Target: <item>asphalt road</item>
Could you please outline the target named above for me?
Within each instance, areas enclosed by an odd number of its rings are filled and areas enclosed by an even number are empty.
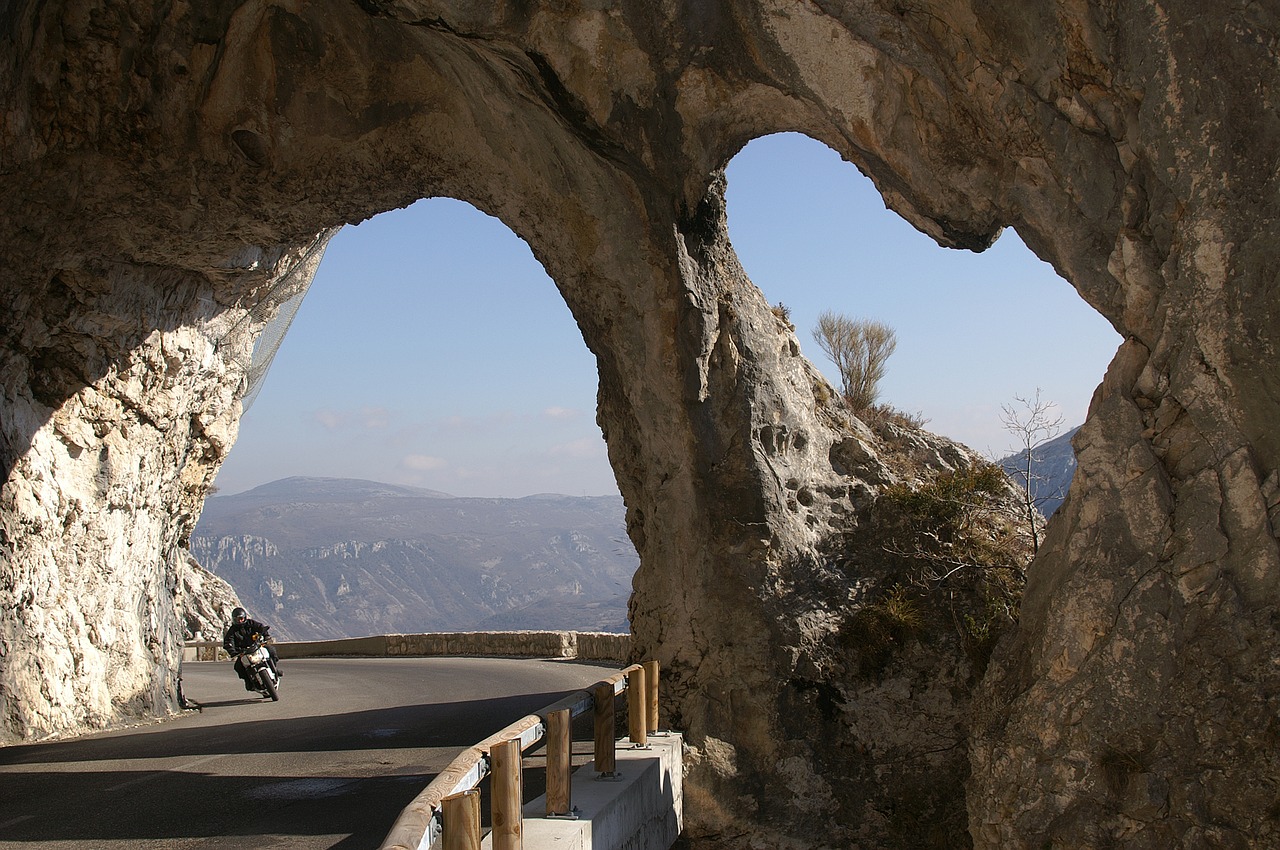
[[[567,662],[494,659],[412,658],[286,660],[279,703],[245,691],[228,662],[187,663],[184,670],[184,694],[204,707],[174,720],[57,742],[0,747],[0,848],[59,850],[265,848],[376,848],[403,807],[462,749],[568,693],[611,675],[617,669]],[[527,771],[526,797],[537,796],[539,777]],[[574,752],[590,752],[590,727]]]

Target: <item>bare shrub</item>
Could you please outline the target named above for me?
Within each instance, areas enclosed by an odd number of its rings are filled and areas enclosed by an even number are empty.
[[[879,395],[879,383],[885,375],[887,361],[896,348],[896,332],[886,324],[875,320],[855,319],[830,311],[826,311],[819,315],[813,334],[815,341],[835,365],[840,375],[843,393],[852,410],[859,413],[871,407]]]

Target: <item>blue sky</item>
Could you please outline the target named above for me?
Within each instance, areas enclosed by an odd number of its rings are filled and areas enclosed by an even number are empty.
[[[345,229],[334,239],[254,404],[242,419],[240,437],[215,481],[225,495],[293,475],[347,477],[421,486],[462,496],[514,497],[549,492],[593,496],[618,492],[595,418],[596,367],[563,300],[524,242],[499,221],[459,202],[434,198]],[[882,385],[882,400],[930,419],[926,427],[995,457],[1014,449],[1014,440],[1000,426],[1001,405],[1036,392],[1057,403],[1067,425],[1078,424],[1120,341],[1114,330],[1009,230],[984,254],[942,249],[887,209],[867,178],[819,142],[791,134],[754,140],[727,168],[730,237],[750,277],[772,303],[787,305],[803,351],[838,386],[837,374],[812,340],[811,330],[823,310],[884,321],[895,329],[899,341]]]

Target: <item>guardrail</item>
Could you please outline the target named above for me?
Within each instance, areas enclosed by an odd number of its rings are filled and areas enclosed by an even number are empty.
[[[380,850],[427,850],[441,843],[444,850],[480,850],[480,793],[476,788],[487,775],[491,775],[491,834],[493,850],[522,850],[522,752],[546,738],[546,816],[571,817],[571,727],[573,718],[593,711],[595,770],[603,777],[612,777],[616,772],[615,697],[627,692],[628,736],[634,747],[645,747],[648,733],[657,729],[659,716],[658,697],[659,662],[649,660],[643,664],[633,664],[618,673],[518,721],[462,752],[405,808],[380,846]]]

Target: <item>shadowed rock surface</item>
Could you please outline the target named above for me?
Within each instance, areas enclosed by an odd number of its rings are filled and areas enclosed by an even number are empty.
[[[672,717],[695,749],[687,796],[690,833],[743,846],[1239,847],[1276,845],[1280,761],[1277,521],[1280,517],[1280,370],[1276,369],[1280,130],[1277,8],[1261,3],[916,0],[567,4],[390,0],[184,4],[17,0],[1,10],[0,301],[8,308],[0,333],[0,714],[6,739],[29,739],[172,709],[181,630],[173,601],[184,549],[215,471],[235,439],[249,351],[264,319],[307,279],[329,229],[429,196],[454,196],[500,218],[528,242],[564,296],[600,369],[599,415],[641,562],[630,607],[636,652],[663,662]],[[894,832],[930,756],[864,751],[857,724],[879,715],[878,734],[909,742],[936,700],[909,687],[893,712],[882,697],[850,703],[850,682],[822,665],[846,615],[832,616],[833,597],[887,572],[835,556],[848,534],[876,531],[876,505],[903,479],[883,438],[842,417],[788,328],[741,272],[724,227],[722,166],[751,138],[789,129],[820,139],[871,176],[889,206],[943,246],[981,250],[1010,225],[1125,337],[1075,441],[1079,469],[1029,574],[1018,626],[992,654],[970,712],[964,684],[948,685],[951,752],[962,754],[929,813],[968,811],[937,836]],[[858,776],[889,777],[875,800],[835,790],[850,765]]]

